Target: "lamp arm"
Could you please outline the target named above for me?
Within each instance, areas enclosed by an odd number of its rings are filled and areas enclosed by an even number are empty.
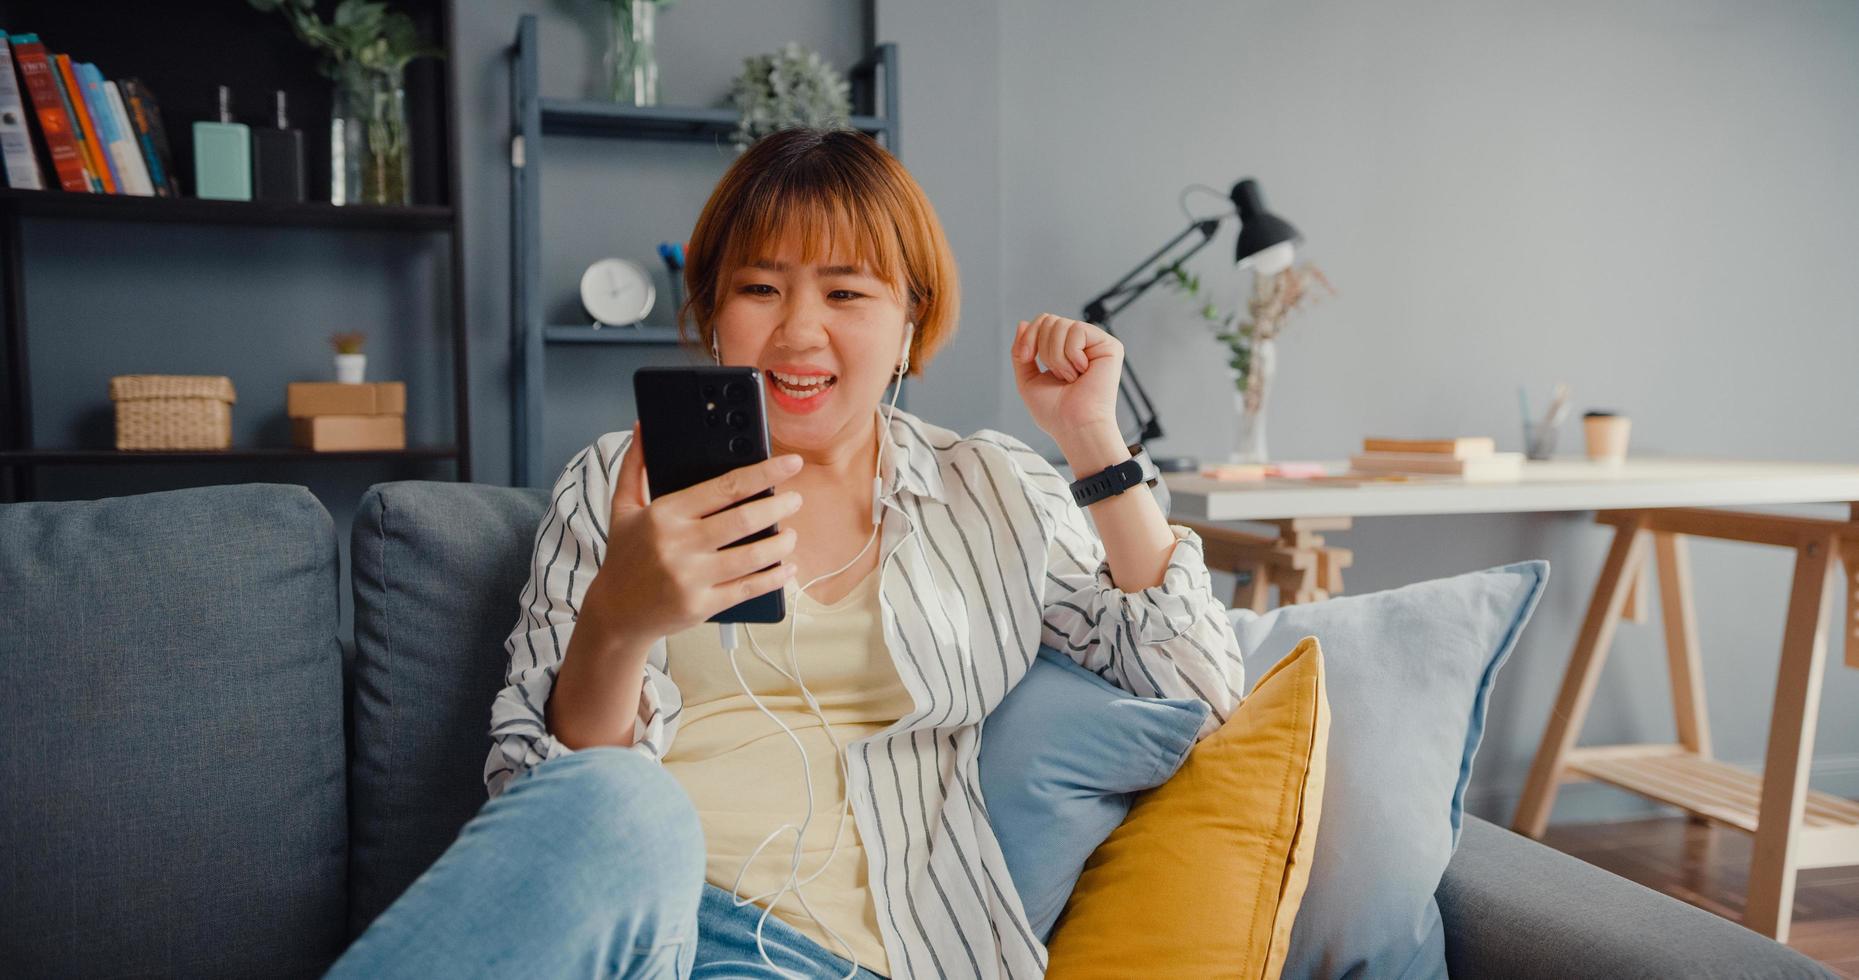
[[[1213,238],[1223,217],[1201,219],[1193,222],[1144,259],[1109,288],[1085,304],[1085,319],[1096,323],[1102,316],[1113,316],[1158,281],[1169,268],[1187,259],[1206,246]],[[1132,282],[1190,235],[1198,231],[1202,236],[1201,240],[1172,262],[1163,266],[1146,281],[1133,286]],[[1108,301],[1127,295],[1128,299],[1114,310],[1105,311],[1105,305]]]
[[[1211,242],[1222,219],[1216,217],[1195,221],[1146,258],[1111,287],[1089,301],[1084,308],[1082,317],[1115,335],[1109,321],[1165,277],[1172,268],[1191,257]],[[1138,426],[1137,442],[1142,443],[1160,439],[1163,434],[1153,404],[1126,357],[1119,380],[1119,395],[1128,407]],[[1197,230],[1203,237],[1172,261],[1161,266],[1140,282],[1134,281]],[[1120,299],[1114,307],[1106,305]]]

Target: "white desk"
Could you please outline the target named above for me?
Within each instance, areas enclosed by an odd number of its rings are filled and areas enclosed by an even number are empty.
[[[1201,532],[1210,566],[1246,573],[1234,604],[1264,607],[1267,583],[1278,585],[1282,602],[1314,601],[1341,591],[1341,570],[1353,560],[1348,550],[1329,546],[1318,532],[1347,529],[1353,517],[1596,510],[1596,521],[1616,529],[1512,826],[1530,837],[1542,835],[1560,782],[1598,780],[1680,807],[1698,818],[1754,834],[1745,925],[1785,942],[1788,935],[1797,869],[1859,864],[1859,803],[1807,789],[1827,646],[1830,583],[1841,582],[1848,597],[1846,664],[1859,670],[1859,465],[1648,458],[1612,466],[1573,459],[1526,463],[1520,479],[1498,483],[1426,476],[1399,482],[1223,481],[1170,474],[1171,517]],[[1765,764],[1757,774],[1716,760],[1712,755],[1685,543],[1691,535],[1788,548],[1796,555]],[[1575,746],[1615,629],[1622,616],[1645,622],[1655,560],[1678,742],[1658,745]],[[1850,504],[1846,521],[1711,508],[1833,502]],[[1278,525],[1277,537],[1252,535],[1209,522],[1252,521]]]
[[[1407,482],[1368,482],[1352,485],[1285,479],[1258,481],[1220,481],[1187,474],[1167,474],[1172,516],[1199,521],[1273,521],[1293,518],[1536,512],[1679,507],[1740,506],[1859,501],[1859,464],[1787,463],[1635,457],[1615,467],[1575,458],[1525,462],[1521,479],[1508,482],[1471,482],[1449,477],[1416,477]],[[1331,471],[1341,472],[1347,464],[1334,463]]]

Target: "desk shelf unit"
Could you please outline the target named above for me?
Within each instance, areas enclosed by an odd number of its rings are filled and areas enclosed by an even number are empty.
[[[456,85],[454,0],[396,0],[393,6],[411,16],[420,32],[443,48],[446,58],[415,61],[407,70],[407,98],[411,128],[414,196],[425,203],[400,206],[125,196],[62,191],[39,148],[46,190],[0,188],[0,280],[7,390],[0,420],[0,478],[0,500],[34,500],[39,467],[192,464],[234,464],[264,467],[330,463],[432,466],[450,461],[457,480],[471,480],[464,274],[457,137],[453,101]],[[134,250],[134,229],[148,225],[211,226],[267,231],[313,229],[337,248],[350,232],[388,233],[396,248],[431,248],[437,236],[447,250],[448,300],[440,314],[447,322],[454,425],[449,440],[397,450],[317,452],[284,445],[189,451],[123,451],[101,447],[35,445],[26,265],[28,222],[105,222],[123,228],[122,249]],[[289,98],[293,125],[305,132],[306,182],[312,195],[328,189],[328,82],[315,69],[316,54],[299,43],[282,17],[235,5],[118,5],[105,15],[59,0],[0,0],[0,14],[9,30],[38,32],[53,48],[96,62],[113,77],[144,77],[159,99],[184,193],[192,193],[188,121],[211,117],[212,84],[224,82],[248,103],[259,93],[283,89]],[[113,364],[106,355],[98,363],[110,373],[137,373],[133,364]],[[389,336],[392,324],[360,325],[375,338]],[[283,410],[281,389],[263,409]],[[186,479],[214,482],[211,467]]]
[[[675,328],[664,326],[596,326],[546,324],[541,286],[541,180],[544,136],[565,136],[694,143],[712,146],[725,142],[737,126],[737,112],[727,108],[624,105],[609,101],[544,98],[539,95],[539,52],[535,16],[520,17],[511,59],[512,318],[515,389],[512,484],[519,486],[547,486],[552,474],[547,460],[542,458],[545,381],[545,352],[548,345],[675,346],[680,342]],[[899,153],[897,50],[895,44],[880,44],[848,72],[854,112],[849,126],[878,138],[893,155]]]

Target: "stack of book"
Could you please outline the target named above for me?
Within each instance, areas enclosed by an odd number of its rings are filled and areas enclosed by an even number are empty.
[[[290,382],[287,391],[287,414],[291,419],[293,443],[300,448],[318,451],[397,450],[406,448],[404,417],[406,402],[404,382],[345,383],[335,382]]]
[[[1363,451],[1351,457],[1351,467],[1354,471],[1376,474],[1406,474],[1456,476],[1469,481],[1502,481],[1519,479],[1522,470],[1523,454],[1516,452],[1496,452],[1494,439],[1488,437],[1460,437],[1436,439],[1410,439],[1368,438],[1364,440]]]
[[[180,197],[167,137],[156,102],[146,86],[136,79],[107,80],[94,64],[75,62],[66,54],[48,52],[36,34],[0,35],[0,147],[7,187],[27,189],[49,189],[44,161],[48,160],[55,185],[70,192]]]

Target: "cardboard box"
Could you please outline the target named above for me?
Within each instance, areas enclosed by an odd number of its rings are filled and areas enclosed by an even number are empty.
[[[368,416],[373,415],[404,415],[406,405],[405,382],[394,381],[365,383],[315,382],[290,382],[287,387],[287,415],[293,419],[330,415]]]
[[[293,442],[297,447],[319,451],[394,450],[406,448],[404,415],[322,415],[316,417],[292,419]]]

